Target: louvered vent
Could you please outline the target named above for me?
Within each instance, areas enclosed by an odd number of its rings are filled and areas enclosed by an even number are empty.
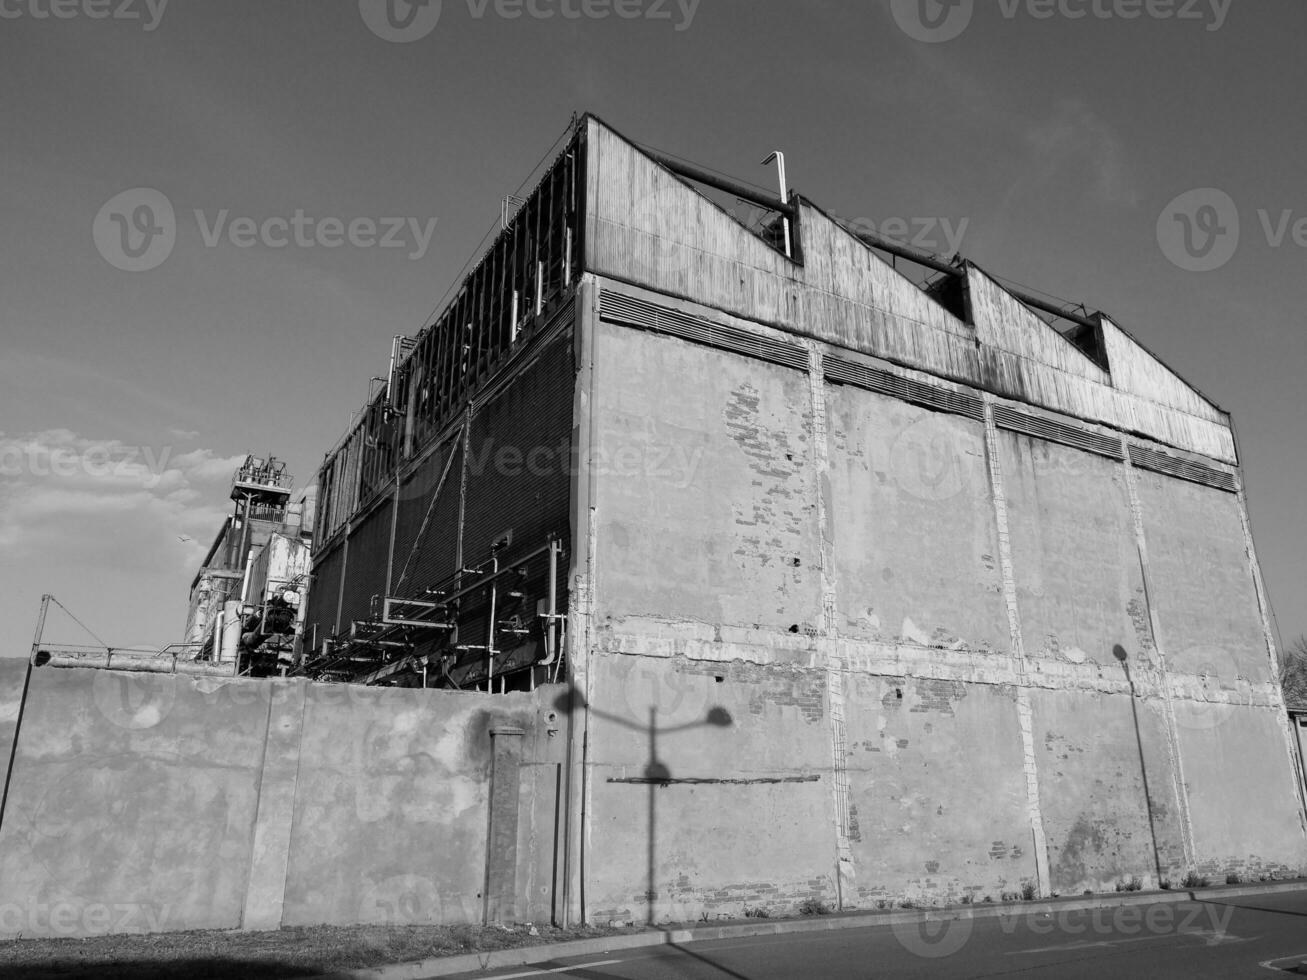
[[[1131,444],[1129,448],[1131,461],[1136,467],[1173,476],[1229,492],[1237,492],[1237,484],[1234,474],[1193,461],[1172,456],[1163,452],[1139,445]]]
[[[1123,454],[1119,440],[1076,426],[1067,424],[1002,405],[994,405],[995,424],[1001,428],[1053,442],[1063,444],[1117,460],[1123,460]]]
[[[928,384],[834,356],[824,358],[824,373],[827,380],[851,385],[937,410],[960,415],[979,421],[983,421],[983,405],[979,397]]]
[[[804,348],[713,322],[619,293],[605,291],[601,294],[600,317],[606,321],[677,336],[690,341],[760,359],[768,362],[801,370],[807,370],[808,357]]]

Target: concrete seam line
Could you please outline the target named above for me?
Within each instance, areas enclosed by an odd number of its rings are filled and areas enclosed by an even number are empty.
[[[1012,555],[1011,534],[997,426],[995,420],[993,395],[982,394],[984,439],[989,487],[995,522],[995,536],[998,552],[1001,584],[1009,627],[1011,652],[1017,672],[1016,703],[1018,725],[1022,748],[1022,762],[1026,791],[1026,807],[1032,835],[1037,890],[1041,898],[1052,893],[1052,886],[1047,839],[1040,796],[1037,753],[1035,744],[1033,706],[1030,691],[1030,671],[1025,649]]]
[[[525,965],[541,961],[615,951],[710,940],[875,927],[969,916],[975,919],[995,918],[1023,910],[1034,912],[1066,912],[1141,905],[1157,905],[1307,890],[1307,880],[1274,884],[1201,890],[1181,890],[1147,894],[1135,893],[1066,900],[1059,899],[981,906],[954,906],[938,909],[915,909],[885,914],[874,912],[756,924],[738,924],[698,928],[667,930],[457,955],[321,975],[315,980],[418,980],[475,971]]]

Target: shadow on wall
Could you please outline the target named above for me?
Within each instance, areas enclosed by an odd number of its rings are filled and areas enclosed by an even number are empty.
[[[1160,856],[1153,810],[1153,802],[1150,788],[1138,711],[1138,696],[1128,662],[1128,653],[1122,645],[1115,644],[1112,651],[1113,655],[1122,665],[1130,691],[1130,702],[1139,760],[1142,784],[1145,800],[1145,810],[1147,814],[1156,881],[1160,882],[1165,878]]]
[[[703,719],[661,728],[657,726],[657,706],[650,706],[648,725],[611,713],[602,711],[587,703],[582,692],[570,683],[554,704],[561,713],[572,713],[588,709],[592,715],[634,731],[644,731],[648,738],[648,757],[642,776],[625,780],[630,782],[647,784],[648,829],[647,854],[646,922],[653,925],[655,918],[655,903],[657,896],[655,881],[656,865],[656,791],[678,781],[665,762],[658,757],[657,742],[658,736],[704,727],[728,728],[734,723],[730,712],[721,705],[710,707]]]

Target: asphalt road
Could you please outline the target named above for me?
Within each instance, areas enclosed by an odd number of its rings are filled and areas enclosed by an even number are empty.
[[[1294,975],[1297,964],[1307,960],[1307,891],[1263,895],[1199,901],[1086,911],[1052,911],[1038,903],[1014,906],[998,918],[965,918],[921,925],[869,927],[643,948],[459,976],[522,980],[618,980],[867,980],[871,978],[981,978],[985,977],[1132,978],[1263,978]]]

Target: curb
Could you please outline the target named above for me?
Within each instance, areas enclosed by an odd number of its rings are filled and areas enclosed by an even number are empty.
[[[710,940],[875,927],[924,922],[940,922],[964,918],[985,919],[1014,914],[1015,910],[1044,913],[1202,901],[1209,898],[1231,898],[1307,890],[1307,879],[1287,883],[1212,887],[1199,890],[1172,890],[963,906],[894,911],[859,911],[809,918],[700,927],[669,927],[633,934],[571,941],[441,957],[320,975],[316,980],[417,980],[540,963],[566,958],[648,947]]]

